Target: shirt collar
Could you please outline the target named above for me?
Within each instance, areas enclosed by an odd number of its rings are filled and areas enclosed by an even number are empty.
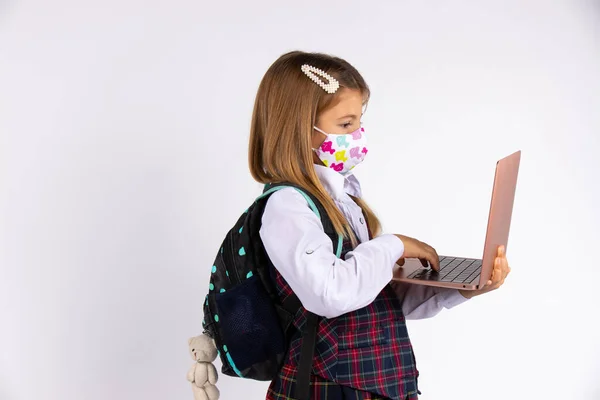
[[[335,199],[341,200],[345,194],[360,198],[362,196],[360,184],[357,178],[351,173],[345,177],[332,169],[322,165],[315,164],[315,171],[328,193]]]

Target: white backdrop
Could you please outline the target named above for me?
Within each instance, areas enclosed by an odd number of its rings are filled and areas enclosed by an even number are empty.
[[[109,0],[92,2],[70,0],[0,2],[0,325],[0,400],[192,399],[185,375],[192,361],[187,352],[187,338],[201,332],[202,299],[207,289],[210,267],[223,236],[261,188],[251,180],[245,160],[252,102],[262,74],[279,55],[293,49],[328,52],[346,58],[362,72],[374,92],[364,122],[370,133],[371,153],[357,172],[367,198],[383,220],[386,230],[416,237],[432,244],[442,254],[481,255],[495,161],[520,148],[523,153],[508,254],[513,271],[503,288],[431,319],[408,324],[421,372],[422,399],[600,399],[600,330],[598,320],[600,161],[600,3],[571,0],[378,1],[279,2],[262,0],[237,2]],[[267,384],[222,377],[219,385],[224,399],[263,399]]]

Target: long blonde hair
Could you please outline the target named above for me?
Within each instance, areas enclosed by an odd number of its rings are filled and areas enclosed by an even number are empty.
[[[345,60],[324,54],[293,51],[283,55],[271,65],[260,83],[255,101],[251,124],[249,147],[249,161],[250,171],[254,179],[262,184],[286,182],[300,186],[316,197],[325,209],[337,233],[350,238],[355,245],[356,238],[349,224],[326,191],[315,172],[311,142],[313,128],[319,114],[337,104],[336,94],[329,94],[307,77],[301,70],[302,64],[308,64],[324,71],[338,80],[341,87],[360,90],[366,104],[370,94],[368,86],[357,70]],[[352,197],[363,211],[372,237],[377,236],[381,229],[380,222],[373,212],[363,200]]]

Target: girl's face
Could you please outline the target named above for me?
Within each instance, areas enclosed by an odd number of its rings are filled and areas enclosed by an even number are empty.
[[[354,89],[340,88],[337,95],[338,99],[338,103],[334,106],[323,112],[317,116],[316,126],[320,129],[330,134],[348,134],[360,128],[360,123],[363,107],[363,97],[360,90]],[[312,148],[319,148],[327,136],[318,131],[313,130],[312,139]],[[318,163],[322,163],[317,159]]]

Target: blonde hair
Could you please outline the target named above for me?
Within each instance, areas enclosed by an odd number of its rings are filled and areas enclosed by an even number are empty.
[[[324,71],[339,81],[341,87],[360,90],[366,104],[370,94],[368,86],[357,70],[345,60],[324,54],[293,51],[283,55],[272,64],[264,76],[259,86],[255,101],[251,124],[249,148],[249,161],[250,171],[254,179],[262,184],[287,182],[300,186],[316,197],[325,209],[337,233],[350,238],[355,245],[356,238],[349,224],[326,191],[315,172],[311,142],[313,128],[320,113],[336,105],[338,100],[336,94],[329,94],[305,75],[301,70],[302,64],[308,64]],[[351,197],[363,210],[372,237],[377,236],[381,229],[379,219],[362,199]]]

